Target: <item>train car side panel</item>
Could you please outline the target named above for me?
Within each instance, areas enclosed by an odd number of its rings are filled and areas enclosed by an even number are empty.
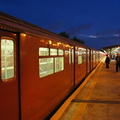
[[[21,34],[21,88],[22,92],[21,96],[22,106],[22,120],[33,120],[42,119],[48,115],[66,96],[70,91],[73,85],[70,74],[71,74],[71,69],[69,62],[69,47],[57,48],[59,47],[55,45],[58,44],[54,41],[49,42],[49,40],[41,38],[28,35]]]
[[[75,56],[75,85],[79,84],[83,79],[86,75],[86,67],[87,69],[86,64],[86,49],[81,47],[76,48],[78,47],[76,47]]]
[[[7,32],[0,30],[0,41],[1,45],[0,50],[1,56],[1,60],[0,64],[1,68],[0,74],[1,72],[0,85],[0,119],[3,120],[19,120],[20,117],[19,112],[19,91],[18,82],[19,84],[18,75],[18,53],[17,48],[18,43],[17,39],[17,35],[9,32]]]

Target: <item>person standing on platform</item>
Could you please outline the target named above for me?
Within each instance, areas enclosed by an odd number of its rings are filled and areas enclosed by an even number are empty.
[[[119,69],[120,71],[120,52],[118,55],[117,53],[116,60],[116,71],[117,73]]]
[[[105,64],[106,62],[106,68],[109,69],[110,59],[109,55],[106,55]]]

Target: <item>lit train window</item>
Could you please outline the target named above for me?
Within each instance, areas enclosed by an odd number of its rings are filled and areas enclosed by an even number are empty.
[[[71,55],[71,49],[69,49],[69,63],[71,63],[72,56]]]
[[[53,58],[40,58],[39,61],[39,75],[41,79],[43,77],[54,73],[54,63],[53,65],[54,61],[53,63]]]
[[[78,64],[82,64],[82,56],[78,56]]]
[[[64,70],[64,59],[63,54],[64,56],[64,50],[61,49],[49,48],[40,47],[39,50],[39,58],[40,56],[39,61],[39,77],[41,78],[47,76],[51,74],[53,74],[60,71]],[[57,57],[58,56],[60,57]]]
[[[14,62],[14,50],[15,52],[14,48],[14,44],[13,40],[6,39],[2,39],[1,42],[1,78],[3,82],[6,82],[10,80],[10,78],[13,78],[15,73],[14,72],[14,67],[15,69]]]
[[[64,53],[62,49],[58,49],[58,55],[64,55]]]
[[[48,56],[49,54],[49,48],[41,48],[43,47],[39,48],[39,56]]]
[[[55,72],[58,72],[63,70],[64,68],[64,58],[62,57],[55,57]]]
[[[74,63],[74,49],[72,49],[72,63]]]
[[[50,51],[50,55],[57,55],[57,49],[52,49],[51,47]]]

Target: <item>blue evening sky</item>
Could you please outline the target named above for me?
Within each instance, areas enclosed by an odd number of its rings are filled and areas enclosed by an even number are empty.
[[[96,49],[100,49],[103,47],[115,45],[120,44],[120,0],[32,0],[34,1],[26,0],[2,0],[0,4],[0,11],[8,14],[26,21],[41,27],[50,31],[58,34],[61,32],[65,32],[69,34],[70,38],[74,37],[75,36],[85,41],[85,45],[89,46]]]

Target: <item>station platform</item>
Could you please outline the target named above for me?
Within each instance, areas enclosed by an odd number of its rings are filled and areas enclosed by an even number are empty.
[[[65,102],[60,108],[53,116],[50,120],[120,120],[120,71],[116,72],[115,67],[115,60],[111,60],[110,64],[110,68],[108,69],[105,68],[105,64],[104,61],[99,64],[78,88]]]

